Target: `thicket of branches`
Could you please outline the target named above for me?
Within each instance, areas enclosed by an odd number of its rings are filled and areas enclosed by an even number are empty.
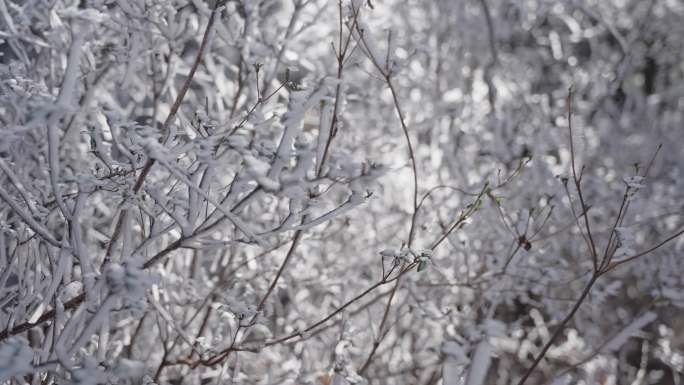
[[[680,384],[684,373],[683,151],[684,139],[684,3],[667,0],[490,1],[328,0],[0,0],[0,380],[13,384],[502,384]]]

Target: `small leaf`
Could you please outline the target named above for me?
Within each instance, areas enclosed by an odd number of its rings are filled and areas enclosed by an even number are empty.
[[[427,262],[425,261],[420,261],[418,265],[417,271],[420,272],[426,269],[427,267]]]

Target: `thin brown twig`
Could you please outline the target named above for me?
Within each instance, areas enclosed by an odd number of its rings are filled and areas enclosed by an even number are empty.
[[[430,246],[430,249],[434,251],[441,243],[466,220],[477,210],[482,198],[487,191],[489,184],[485,182],[485,184],[473,203],[468,206],[467,210],[463,211],[450,227]]]
[[[571,165],[574,183],[577,191],[581,206],[586,229],[586,234],[589,241],[590,251],[595,270],[598,270],[598,257],[595,243],[592,234],[588,212],[589,208],[585,201],[581,187],[581,181],[584,168],[583,166],[579,176],[578,176],[576,169],[575,152],[574,145],[572,119],[573,111],[573,88],[571,85],[568,90],[567,103],[567,113],[568,127],[571,161]]]
[[[328,134],[321,159],[318,159],[316,174],[320,176],[323,171],[323,167],[327,159],[333,139],[336,135],[339,117],[338,119],[340,97],[342,86],[341,81],[347,59],[354,51],[349,52],[349,48],[354,29],[357,27],[357,22],[359,15],[358,10],[354,10],[353,1],[351,4],[353,15],[354,15],[349,28],[349,33],[343,42],[342,0],[338,0],[339,36],[339,52],[335,50],[335,54],[338,66],[336,75],[338,82],[335,89],[335,101],[333,105],[332,115],[330,125],[328,129]]]
[[[591,278],[585,287],[582,293],[575,303],[570,311],[557,327],[555,331],[549,340],[544,346],[541,351],[536,357],[532,365],[525,373],[518,383],[518,385],[523,385],[546,354],[555,341],[560,335],[569,321],[573,318],[575,314],[589,293],[599,276],[598,274],[593,274]]]
[[[358,39],[365,49],[366,55],[377,70],[382,76],[391,93],[395,110],[398,116],[402,131],[406,141],[412,170],[413,182],[413,209],[412,211],[407,246],[409,250],[412,248],[419,210],[418,195],[418,175],[415,155],[408,128],[399,101],[397,93],[392,81],[392,72],[389,67],[389,61],[386,61],[384,68],[380,65],[370,49],[364,35],[364,31],[360,29],[358,23],[354,23],[358,34]],[[368,368],[377,349],[384,335],[383,330],[385,326],[395,293],[400,283],[400,276],[398,276],[389,299],[385,307],[382,320],[378,328],[379,332],[379,336],[374,342],[373,347],[360,371],[361,374]],[[359,16],[352,6],[352,10],[355,14],[355,18]],[[390,48],[388,46],[388,58]]]
[[[384,311],[382,319],[378,330],[379,336],[375,340],[372,347],[370,352],[365,362],[361,367],[358,372],[360,374],[364,374],[368,368],[372,361],[372,359],[380,344],[384,336],[389,332],[390,328],[383,332],[383,328],[387,321],[392,301],[395,295],[399,285],[399,279],[397,279],[397,283],[392,287],[388,301]]]
[[[289,250],[278,271],[272,281],[267,291],[261,299],[258,304],[256,310],[258,313],[262,310],[267,300],[275,288],[285,269],[289,261],[294,254],[298,244],[303,234],[303,230],[297,230],[294,235],[292,243]]]
[[[684,234],[684,228],[678,231],[655,245],[645,250],[634,255],[617,261],[613,261],[608,265],[606,267],[602,274],[606,273],[613,270],[619,266],[639,258],[652,252],[660,248],[666,244],[676,239]]]

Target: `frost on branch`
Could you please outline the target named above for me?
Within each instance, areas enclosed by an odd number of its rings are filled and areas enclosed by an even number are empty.
[[[335,359],[334,362],[334,371],[340,378],[336,381],[341,384],[356,384],[363,385],[369,383],[364,378],[357,373],[352,360],[353,351],[355,350],[352,344],[349,340],[344,339],[339,341],[335,347],[334,354]]]
[[[444,366],[442,372],[442,377],[445,385],[453,385],[462,384],[464,380],[464,369],[469,360],[464,349],[457,343],[453,341],[445,341],[441,347],[441,351],[445,356]]]
[[[146,367],[144,363],[140,361],[134,361],[126,358],[120,360],[114,369],[114,374],[120,379],[125,380],[129,380],[133,383],[140,381],[144,376],[146,369]]]
[[[645,186],[643,182],[644,182],[645,178],[641,176],[625,176],[623,180],[628,187],[637,191]]]
[[[281,187],[278,182],[268,177],[269,171],[271,167],[269,163],[258,159],[250,155],[245,155],[243,159],[245,163],[247,174],[253,178],[267,191],[275,192]]]
[[[626,185],[628,189],[628,198],[633,199],[639,191],[645,187],[644,183],[645,179],[644,177],[636,175],[637,176],[626,176],[622,179]]]

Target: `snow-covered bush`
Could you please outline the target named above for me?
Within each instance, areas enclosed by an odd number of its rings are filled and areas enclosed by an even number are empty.
[[[683,178],[684,110],[684,6],[676,1],[410,0],[0,0],[0,382],[39,384],[405,384],[680,383],[684,370]]]

